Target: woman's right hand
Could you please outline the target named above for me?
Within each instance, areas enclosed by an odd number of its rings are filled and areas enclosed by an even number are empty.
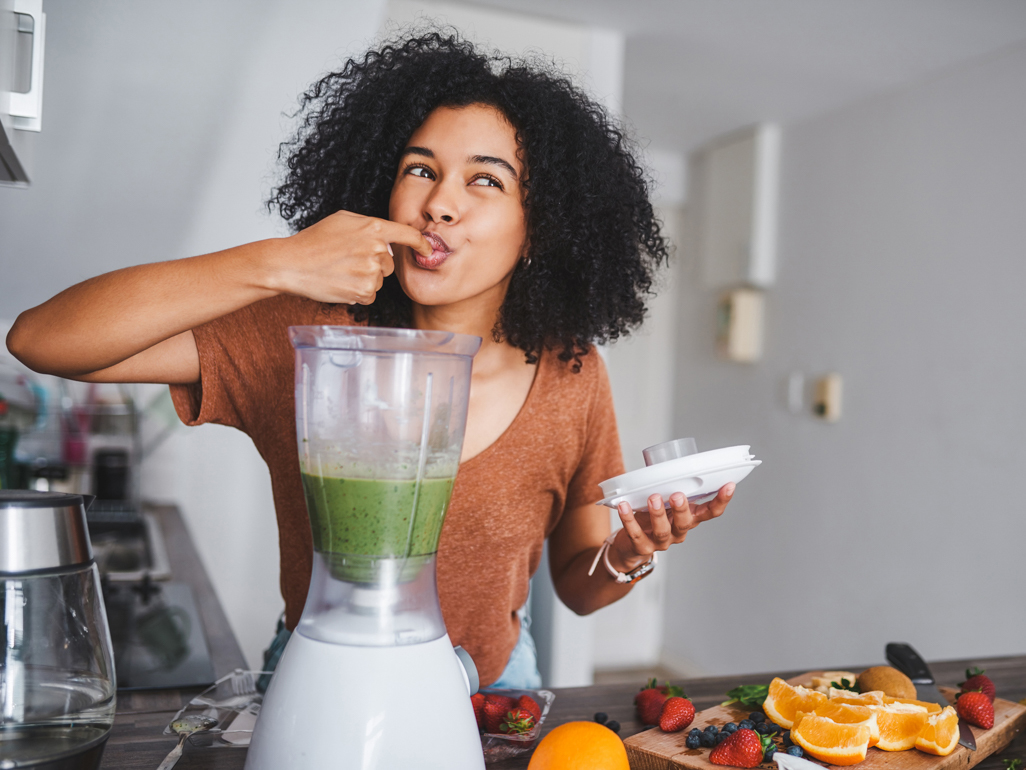
[[[391,244],[404,244],[425,255],[431,255],[432,246],[420,231],[407,225],[344,211],[339,211],[295,234],[278,242],[268,258],[270,272],[265,279],[267,288],[277,292],[297,295],[321,302],[368,305],[372,303],[385,278],[393,272],[394,266]]]

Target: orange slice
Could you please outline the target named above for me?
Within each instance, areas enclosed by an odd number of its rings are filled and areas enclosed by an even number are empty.
[[[831,688],[829,694],[830,700],[842,703],[856,705],[884,705],[886,697],[882,691],[871,691],[861,694],[848,691]]]
[[[889,751],[903,751],[913,748],[919,735],[928,721],[930,715],[924,708],[916,705],[895,703],[887,705],[870,707],[876,712],[880,735],[877,748]]]
[[[825,717],[840,724],[865,724],[870,728],[871,734],[869,744],[870,748],[879,742],[880,734],[876,713],[867,706],[844,704],[829,700],[815,708],[814,715]]]
[[[798,711],[811,712],[820,704],[827,701],[826,695],[801,686],[793,686],[778,677],[772,680],[766,699],[763,704],[763,711],[768,718],[785,729],[791,729],[794,721],[795,716]]]
[[[800,746],[807,754],[820,761],[835,765],[848,765],[857,764],[865,759],[871,735],[870,727],[865,724],[840,724],[828,718],[798,711],[791,733],[791,740]]]
[[[884,696],[883,700],[883,704],[888,705],[896,703],[918,706],[926,709],[928,713],[933,714],[941,713],[941,706],[936,703],[922,701],[911,699],[896,698],[888,696]]]
[[[959,738],[958,717],[954,707],[948,706],[938,713],[929,716],[926,724],[915,741],[915,747],[921,751],[939,756],[946,756],[954,751],[958,747]]]

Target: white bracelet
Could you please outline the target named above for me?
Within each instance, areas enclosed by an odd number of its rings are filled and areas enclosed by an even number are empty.
[[[612,566],[608,558],[608,552],[611,545],[616,536],[617,532],[612,532],[604,541],[596,555],[587,575],[592,576],[601,558],[610,575],[614,577],[617,583],[631,583],[647,574],[653,570],[658,561],[658,552],[652,552],[651,559],[628,573],[624,573],[617,570]]]

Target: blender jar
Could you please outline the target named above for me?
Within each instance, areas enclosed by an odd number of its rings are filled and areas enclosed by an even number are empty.
[[[482,339],[448,332],[377,328],[313,326],[289,328],[296,355],[296,412],[299,459],[314,543],[314,562],[310,589],[298,630],[303,635],[329,643],[376,646],[426,643],[445,635],[435,582],[435,554],[461,455],[469,396],[472,359]]]
[[[72,766],[88,770],[97,767],[113,721],[116,702],[115,674],[110,640],[99,580],[87,533],[82,496],[17,490],[0,491],[0,632],[3,636],[3,649],[0,653],[0,767],[47,769]]]

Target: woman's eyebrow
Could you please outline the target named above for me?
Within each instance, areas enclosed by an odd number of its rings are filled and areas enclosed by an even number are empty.
[[[435,156],[432,150],[424,147],[414,146],[407,146],[403,151],[402,155],[405,156],[411,154],[434,159]]]
[[[518,174],[511,164],[505,160],[497,157],[481,155],[474,155],[469,158],[471,163],[480,163],[494,165],[498,166],[506,170],[514,180],[518,180]]]

